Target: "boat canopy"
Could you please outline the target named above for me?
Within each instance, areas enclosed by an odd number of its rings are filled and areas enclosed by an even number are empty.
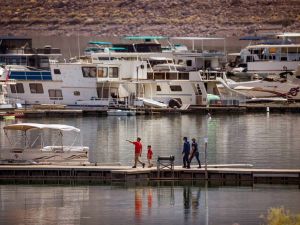
[[[122,39],[129,40],[157,40],[168,39],[168,37],[162,36],[126,36]]]
[[[102,45],[112,45],[112,43],[110,42],[96,41],[92,41],[88,42],[89,44]]]
[[[174,40],[223,40],[226,38],[216,37],[172,37],[169,39]]]
[[[285,33],[277,35],[279,37],[300,37],[300,33]]]
[[[17,124],[12,124],[8,125],[3,128],[5,130],[13,130],[26,131],[34,129],[52,129],[62,131],[71,131],[80,132],[80,129],[77,128],[72,126],[60,124],[48,124],[30,123],[21,123]]]
[[[300,44],[284,44],[272,45],[268,44],[270,45],[266,44],[267,45],[261,44],[257,44],[259,45],[252,45],[245,47],[248,49],[264,48],[300,48]]]
[[[123,47],[110,47],[109,50],[116,50],[114,51],[121,50],[129,50],[127,48]]]

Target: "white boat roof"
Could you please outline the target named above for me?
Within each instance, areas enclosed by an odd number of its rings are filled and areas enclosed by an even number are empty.
[[[92,53],[91,56],[94,57],[152,57],[150,56],[155,57],[158,55],[162,56],[167,56],[171,55],[169,53],[157,52],[149,52],[145,53],[137,52],[113,52],[105,53],[107,52],[102,52],[100,53]]]
[[[159,60],[157,61],[166,60],[174,60],[172,58],[164,57],[154,57],[156,56],[148,58],[151,60]]]
[[[285,33],[277,35],[279,37],[300,37],[300,33],[294,33],[288,32],[286,33]]]
[[[8,130],[14,130],[25,131],[33,129],[51,129],[63,131],[71,131],[80,132],[80,129],[77,128],[72,126],[60,124],[48,124],[30,123],[21,123],[17,124],[11,124],[4,127],[3,129]]]
[[[172,37],[169,39],[178,40],[223,40],[226,38],[214,37]]]
[[[232,56],[240,56],[242,54],[240,53],[230,53],[227,55]]]
[[[277,45],[279,44],[275,45],[265,45],[261,44],[263,45],[251,45],[246,47],[247,49],[260,48],[291,48],[295,47],[300,48],[300,44],[285,44],[279,45],[281,44]]]

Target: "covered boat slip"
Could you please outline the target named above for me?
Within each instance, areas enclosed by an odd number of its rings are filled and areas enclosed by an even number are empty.
[[[74,146],[80,140],[80,129],[72,126],[59,124],[50,124],[28,123],[20,123],[18,124],[12,124],[8,125],[3,128],[6,136],[11,147],[4,149],[0,153],[1,164],[10,162],[17,163],[41,163],[46,162],[50,163],[61,162],[75,162],[78,164],[86,163],[88,160],[88,152],[89,148],[81,144],[78,146]],[[69,143],[72,138],[72,145],[63,145],[67,140]],[[51,145],[45,145],[45,143],[50,140]],[[45,133],[48,133],[47,138],[45,138]]]

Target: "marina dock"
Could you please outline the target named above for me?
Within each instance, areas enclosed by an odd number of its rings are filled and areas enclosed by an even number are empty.
[[[195,167],[188,169],[181,168],[181,166],[175,166],[174,170],[162,169],[159,173],[156,167],[148,168],[138,168],[134,169],[128,166],[81,166],[39,165],[0,165],[0,182],[4,183],[13,181],[18,182],[22,181],[30,183],[41,182],[52,182],[56,183],[73,182],[86,182],[91,184],[104,181],[113,182],[130,182],[170,180],[171,181],[205,181],[205,168],[199,169]],[[242,185],[265,184],[287,184],[300,185],[300,169],[261,169],[247,168],[247,165],[242,168],[238,165],[234,166],[226,165],[208,165],[207,173],[209,183],[219,185]]]
[[[262,104],[254,104],[256,105],[238,106],[208,106],[210,107],[202,106],[191,106],[186,109],[176,109],[168,108],[164,109],[156,108],[146,108],[138,109],[136,112],[137,115],[154,115],[177,114],[205,114],[209,113],[214,114],[234,114],[257,113],[263,113],[267,112],[274,113],[300,113],[300,104],[291,104],[293,105],[285,104],[272,105]],[[19,109],[14,111],[17,113],[21,113],[27,118],[32,118],[55,117],[73,117],[96,116],[107,116],[108,109],[99,107],[90,108],[86,108],[82,108],[74,109],[75,108],[57,109]]]

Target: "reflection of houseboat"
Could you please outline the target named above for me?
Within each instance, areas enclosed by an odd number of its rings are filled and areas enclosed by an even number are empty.
[[[108,110],[107,112],[108,116],[134,116],[136,115],[136,111],[128,110],[121,110],[111,109],[113,110]]]

